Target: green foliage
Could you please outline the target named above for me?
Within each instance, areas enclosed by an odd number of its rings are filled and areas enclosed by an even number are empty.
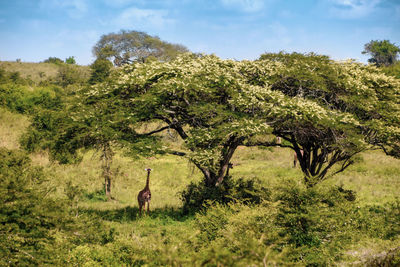
[[[67,58],[66,57],[65,62],[67,64],[76,64],[76,60],[75,60],[74,56],[71,56]]]
[[[354,156],[361,152],[375,147],[382,148],[389,154],[396,155],[398,148],[398,123],[400,119],[399,107],[397,98],[400,87],[400,81],[386,75],[374,66],[366,66],[351,61],[345,62],[334,62],[327,57],[313,54],[287,54],[282,52],[278,54],[268,54],[262,55],[259,61],[249,65],[245,70],[251,83],[267,88],[256,92],[264,98],[269,97],[269,101],[276,104],[272,111],[270,104],[265,107],[265,101],[259,100],[253,101],[253,106],[258,107],[261,115],[274,120],[273,127],[273,134],[280,137],[287,142],[282,145],[293,149],[296,153],[307,184],[311,187],[330,176],[343,171],[354,162]],[[267,140],[264,145],[272,145]],[[262,141],[256,141],[255,144],[262,144]],[[275,94],[267,91],[269,87]],[[252,100],[251,95],[245,99]]]
[[[6,71],[7,70],[1,68],[0,71],[0,84],[11,83],[21,85],[26,85],[31,83],[32,82],[30,79],[26,79],[22,78],[20,72],[18,71],[10,71],[12,72]]]
[[[91,76],[89,80],[89,84],[94,84],[98,83],[103,82],[110,76],[113,65],[110,61],[106,59],[98,58],[89,66],[92,70]]]
[[[105,35],[103,35],[93,48],[93,53],[97,59],[108,59],[113,60],[114,64],[118,66],[129,63],[136,62],[143,62],[148,58],[156,58],[163,61],[171,60],[181,53],[188,52],[187,48],[181,45],[169,43],[161,40],[155,36],[151,36],[143,32],[122,30],[118,33],[112,33]]]
[[[363,53],[361,54],[368,54],[372,57],[367,62],[374,63],[378,66],[388,66],[393,64],[397,61],[397,57],[400,52],[400,48],[388,40],[381,40],[383,41],[375,40],[371,40],[369,43],[365,44]]]
[[[53,189],[46,185],[48,177],[43,168],[32,166],[31,161],[27,155],[22,152],[0,148],[0,265],[59,265],[65,262],[68,251],[75,246],[93,243],[104,245],[114,240],[114,230],[103,226],[97,219],[82,215],[80,217],[72,216],[76,207],[67,207],[65,201],[48,197]],[[71,194],[68,194],[71,201]]]
[[[381,67],[383,72],[389,75],[396,77],[398,79],[400,79],[400,62],[397,62],[389,66],[385,66]]]
[[[52,63],[57,65],[61,65],[65,62],[59,58],[55,57],[50,57],[42,62],[47,63]]]
[[[55,57],[50,57],[42,62],[46,63],[50,63],[60,65],[64,63],[64,61],[59,58]]]
[[[66,64],[68,65],[61,65],[59,68],[58,73],[56,79],[57,84],[65,88],[66,87],[70,85],[79,84],[83,84],[86,82],[86,78],[75,65],[70,65]]]
[[[245,76],[239,71],[240,63],[230,60],[222,60],[214,56],[201,56],[190,54],[185,54],[169,62],[154,61],[125,66],[117,72],[111,81],[93,88],[90,93],[97,101],[105,103],[113,99],[113,103],[117,103],[122,122],[140,126],[143,122],[149,123],[154,122],[162,125],[158,130],[146,132],[137,136],[149,135],[166,130],[174,130],[184,142],[183,151],[178,151],[165,147],[165,152],[188,157],[201,171],[208,186],[218,186],[223,180],[230,160],[238,146],[243,144],[247,139],[255,135],[269,133],[269,127],[263,119],[254,118],[253,111],[244,106],[236,105],[235,101],[240,102],[242,97],[239,92],[250,90],[251,85],[244,83]]]
[[[11,111],[20,113],[25,114],[35,114],[37,110],[41,108],[57,110],[63,108],[62,99],[62,93],[57,86],[42,87],[38,87],[33,91],[25,86],[9,83],[5,84],[0,84],[0,105],[7,107]]]
[[[258,204],[265,200],[269,199],[270,195],[270,191],[266,188],[262,186],[258,180],[244,180],[243,178],[233,179],[230,177],[226,177],[220,186],[216,187],[212,186],[207,186],[204,181],[197,183],[190,183],[186,189],[180,193],[180,197],[183,203],[183,213],[192,213],[205,208],[213,203],[227,204],[231,202],[239,201],[248,204]]]

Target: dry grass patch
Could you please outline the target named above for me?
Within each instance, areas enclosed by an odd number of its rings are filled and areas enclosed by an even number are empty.
[[[57,77],[60,67],[61,66],[51,63],[42,63],[20,62],[4,61],[0,61],[0,67],[9,72],[20,72],[21,77],[30,79],[37,83],[50,79],[54,79]],[[84,77],[88,78],[90,74],[90,70],[88,66],[70,65],[78,69],[80,73],[82,73]]]
[[[20,114],[16,114],[12,113],[7,110],[0,108],[0,147],[5,147],[9,149],[19,149],[19,139],[22,134],[29,125],[30,124],[29,119],[25,116]]]

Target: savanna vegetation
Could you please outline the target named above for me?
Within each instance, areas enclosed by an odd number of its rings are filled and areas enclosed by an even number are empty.
[[[66,266],[241,266],[395,266],[400,264],[400,201],[398,191],[400,184],[400,82],[396,68],[396,54],[393,64],[364,65],[353,61],[337,62],[327,57],[314,54],[268,53],[253,61],[223,60],[215,56],[187,53],[186,47],[167,43],[144,33],[123,31],[117,34],[104,35],[93,49],[96,59],[90,67],[78,66],[73,56],[63,60],[52,57],[41,63],[2,62],[0,66],[0,221],[0,265],[9,266],[47,265]],[[145,186],[148,167],[152,168],[149,182],[152,196],[149,214],[139,216],[137,194]],[[300,164],[293,168],[294,155]],[[372,49],[372,43],[364,48]]]

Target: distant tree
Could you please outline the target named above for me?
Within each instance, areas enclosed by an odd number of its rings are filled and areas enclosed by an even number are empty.
[[[162,61],[167,61],[174,58],[181,53],[188,52],[188,49],[182,45],[169,43],[161,40],[157,37],[148,35],[147,33],[135,31],[128,31],[122,30],[118,33],[112,33],[105,35],[103,35],[93,48],[93,54],[99,59],[108,59],[113,61],[115,65],[120,66],[124,64],[128,64],[134,62],[143,62],[150,57],[156,58]]]
[[[112,62],[106,59],[98,58],[90,65],[90,67],[92,71],[89,81],[90,84],[93,84],[105,81],[106,78],[109,77],[110,73],[113,66]]]
[[[50,63],[57,64],[59,65],[64,63],[64,61],[59,58],[55,57],[50,57],[42,62],[46,63]]]
[[[71,56],[67,58],[66,57],[65,62],[67,64],[76,64],[76,60],[75,60],[74,56]]]
[[[368,61],[368,62],[377,64],[379,66],[388,66],[393,64],[397,61],[397,57],[400,52],[400,48],[394,44],[393,44],[388,40],[379,41],[377,40],[373,40],[364,45],[364,50],[361,54],[368,54],[372,56]]]

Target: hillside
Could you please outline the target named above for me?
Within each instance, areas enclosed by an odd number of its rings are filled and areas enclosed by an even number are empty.
[[[60,70],[65,64],[61,65],[50,63],[34,63],[26,62],[4,61],[0,61],[0,69],[3,69],[8,72],[19,72],[22,78],[31,80],[36,83],[39,83],[46,80],[52,79],[54,80],[57,76]],[[90,74],[90,68],[87,66],[73,65],[72,68],[76,69],[81,75],[87,79]]]

